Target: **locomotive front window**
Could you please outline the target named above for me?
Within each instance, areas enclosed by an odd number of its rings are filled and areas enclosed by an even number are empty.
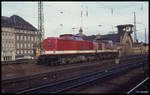
[[[50,47],[53,45],[49,43],[47,44],[49,48]]]
[[[72,36],[71,35],[70,40],[74,40],[74,37]]]

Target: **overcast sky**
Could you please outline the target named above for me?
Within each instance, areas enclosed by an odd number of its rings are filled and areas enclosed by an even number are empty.
[[[83,13],[82,16],[83,20],[83,30],[85,35],[102,34],[107,34],[111,32],[112,31],[116,31],[118,30],[114,27],[117,25],[124,24],[133,24],[134,20],[134,16],[133,12],[136,12],[137,32],[137,37],[139,40],[144,42],[145,38],[145,32],[144,28],[146,28],[147,30],[147,36],[148,38],[148,25],[149,16],[148,13],[148,6],[149,8],[148,2],[131,2],[128,1],[124,2],[43,2],[44,4],[44,19],[45,37],[55,36],[56,37],[60,35],[60,34],[69,33],[73,34],[73,29],[71,28],[75,27],[76,28],[74,33],[77,34],[80,26],[81,27],[82,26],[81,21],[81,9]],[[2,16],[6,16],[9,17],[15,14],[20,16],[27,21],[37,28],[38,22],[38,3],[36,2],[4,2],[3,0],[2,5]],[[88,16],[87,17],[86,12],[88,12]],[[97,26],[99,25],[103,25],[101,27]]]

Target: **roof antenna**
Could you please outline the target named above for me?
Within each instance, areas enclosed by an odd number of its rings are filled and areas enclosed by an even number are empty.
[[[83,29],[83,5],[81,5],[81,26],[79,31],[82,30],[83,31],[82,27]]]
[[[143,4],[141,4],[141,11],[143,11]]]
[[[111,13],[113,16],[113,8],[111,8]]]

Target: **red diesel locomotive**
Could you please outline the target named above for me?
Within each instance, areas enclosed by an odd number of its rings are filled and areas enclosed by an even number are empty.
[[[49,37],[43,41],[43,54],[39,56],[37,63],[40,64],[51,65],[51,66],[63,64],[67,64],[74,63],[90,61],[95,60],[99,60],[109,58],[113,58],[117,56],[118,56],[118,52],[115,46],[111,43],[107,42],[103,42],[99,43],[95,41],[86,41],[81,38],[83,37],[73,35],[71,34],[63,34],[65,35],[60,35],[60,37]]]

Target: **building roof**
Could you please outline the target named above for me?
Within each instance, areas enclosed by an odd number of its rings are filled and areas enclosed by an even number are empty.
[[[104,40],[112,40],[114,42],[120,42],[120,36],[122,35],[116,34],[108,34],[106,35],[100,35],[103,37],[100,37]]]
[[[93,41],[96,37],[96,35],[93,35],[89,36],[82,36],[83,40]]]
[[[65,36],[75,36],[72,34],[64,34],[60,35],[60,37]]]
[[[10,27],[18,29],[22,29],[26,30],[37,31],[37,29],[32,25],[28,22],[24,20],[24,19],[17,15],[14,15],[10,17],[2,16],[1,26],[4,27]]]
[[[119,44],[120,40],[120,35],[116,34],[109,34],[105,35],[100,35],[101,38],[99,39],[106,40],[112,40],[114,42],[118,42]],[[96,35],[92,35],[90,36],[83,36],[84,41],[85,40],[92,41],[96,39]]]
[[[118,25],[115,27],[126,27],[130,26],[133,27],[133,25],[131,24],[126,24],[122,25]]]
[[[133,28],[132,27],[134,26],[131,24],[126,24],[124,25],[119,25],[117,26],[118,30],[119,31],[115,34],[112,34],[100,35],[100,39],[99,37],[98,40],[111,40],[116,43],[120,43],[120,39],[121,35],[122,37],[125,35],[126,31],[126,28],[124,31],[124,28],[129,27]],[[91,35],[93,36],[88,36],[82,38],[85,40],[87,40],[92,41],[96,39],[96,35]],[[132,33],[132,28],[130,31],[131,31],[128,36],[130,36],[130,37],[132,41],[133,42],[132,38],[130,34]]]

